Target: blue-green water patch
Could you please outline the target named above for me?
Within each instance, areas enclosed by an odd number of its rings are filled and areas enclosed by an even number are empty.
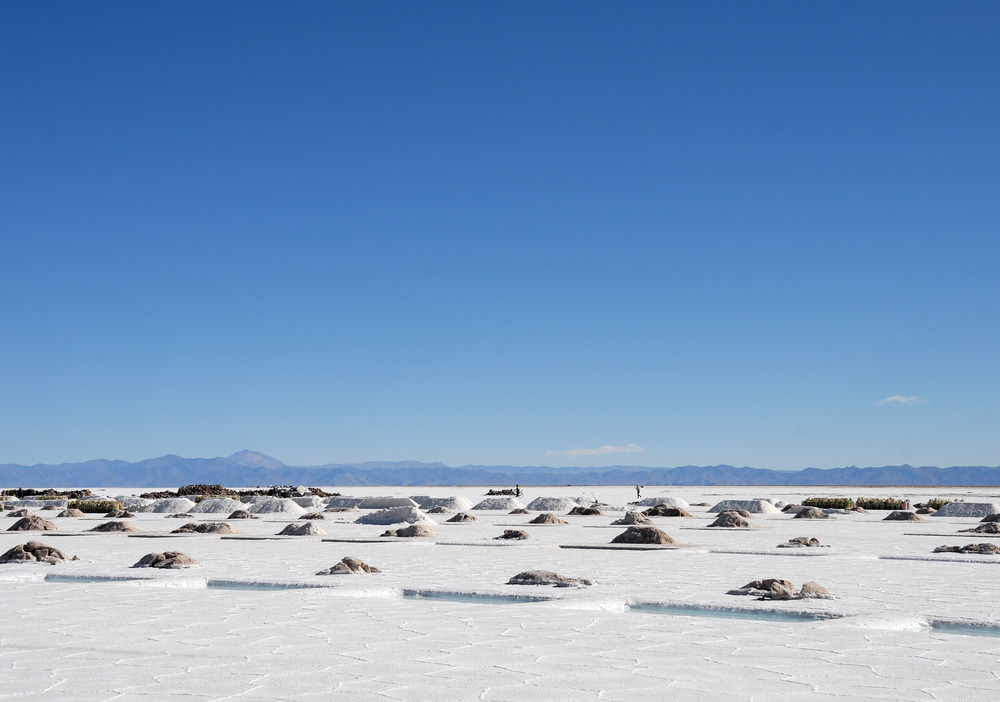
[[[741,608],[704,607],[655,603],[635,603],[628,606],[631,611],[679,616],[765,621],[790,622],[819,621],[841,618],[839,614],[816,612],[805,612]]]
[[[982,624],[971,622],[966,622],[943,620],[931,620],[929,623],[932,631],[943,633],[972,636],[1000,638],[1000,626],[993,624]]]
[[[556,598],[542,596],[506,594],[492,594],[446,591],[405,589],[401,592],[404,598],[419,599],[427,599],[454,602],[482,604],[512,604],[542,602],[551,601]]]

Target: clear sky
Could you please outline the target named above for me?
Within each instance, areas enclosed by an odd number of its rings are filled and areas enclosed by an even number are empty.
[[[998,2],[865,2],[3,2],[0,20],[0,462],[31,463],[179,455],[212,457],[251,447],[292,464],[412,459],[460,464],[669,466],[724,463],[782,469],[909,463],[917,465],[1000,464],[1000,8]]]

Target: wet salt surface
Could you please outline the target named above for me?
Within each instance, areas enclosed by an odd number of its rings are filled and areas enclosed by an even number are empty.
[[[0,565],[6,620],[0,631],[0,699],[64,699],[317,700],[321,699],[484,700],[689,699],[989,699],[1000,691],[994,668],[1000,642],[992,646],[1000,621],[989,569],[977,563],[888,560],[885,556],[925,558],[940,541],[906,535],[950,532],[976,525],[977,519],[940,518],[929,524],[880,522],[885,513],[844,516],[834,520],[792,520],[787,514],[754,517],[769,529],[680,531],[679,525],[705,526],[711,519],[706,507],[693,507],[694,517],[652,519],[687,548],[645,551],[559,549],[560,544],[606,544],[617,532],[584,527],[603,519],[591,517],[544,529],[521,525],[533,538],[523,542],[494,542],[511,515],[474,512],[483,521],[450,528],[448,542],[336,543],[314,539],[228,540],[206,534],[158,540],[67,533],[93,526],[84,519],[59,519],[61,550],[82,560],[56,566]],[[928,497],[978,495],[977,501],[996,501],[989,490],[884,491],[852,488],[646,488],[644,495],[673,495],[694,503],[767,496],[795,503],[810,495],[893,495],[919,501]],[[766,576],[821,583],[840,598],[832,601],[763,602],[724,594],[733,588]],[[510,586],[505,581],[520,571],[540,568],[596,581],[589,589]],[[183,550],[203,564],[199,570],[135,571],[129,567],[150,550]],[[595,494],[604,502],[623,505],[635,495],[631,488],[530,488],[529,497]],[[349,495],[463,495],[477,502],[485,488],[374,488],[341,490]],[[777,544],[805,534],[832,546],[823,558],[773,558]],[[376,538],[384,527],[351,524],[357,514],[323,521],[322,528],[338,538]],[[316,576],[348,554],[386,571],[367,576]],[[236,524],[249,535],[273,536],[294,518],[277,514]],[[133,522],[146,532],[168,531],[177,521],[142,513]],[[33,538],[45,542],[49,534],[1,532],[0,550]],[[622,514],[605,510],[608,523]]]

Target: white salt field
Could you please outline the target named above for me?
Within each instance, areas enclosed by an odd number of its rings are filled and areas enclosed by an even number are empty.
[[[1000,555],[933,553],[935,546],[997,542],[996,535],[958,533],[979,525],[979,516],[923,516],[921,521],[884,521],[885,511],[831,515],[830,519],[793,519],[791,513],[752,513],[749,529],[707,528],[717,515],[708,509],[726,499],[798,503],[808,496],[895,496],[917,503],[932,498],[962,499],[967,503],[1000,503],[1000,488],[646,487],[642,498],[673,497],[693,516],[650,518],[678,543],[665,547],[626,548],[609,545],[627,527],[611,525],[636,498],[633,487],[527,487],[520,503],[546,498],[585,498],[601,503],[602,516],[557,515],[569,524],[531,525],[540,512],[464,509],[478,521],[446,522],[454,513],[428,514],[436,539],[380,538],[386,525],[354,523],[375,509],[328,513],[314,522],[327,536],[277,536],[287,525],[308,523],[294,511],[259,511],[254,519],[225,520],[226,513],[203,512],[182,520],[157,512],[136,512],[133,533],[90,533],[104,515],[56,518],[56,511],[31,510],[55,523],[58,531],[6,532],[16,519],[0,515],[0,553],[34,539],[80,559],[61,564],[0,564],[5,621],[0,632],[0,699],[67,700],[637,700],[770,700],[775,699],[984,700],[999,695],[1000,610],[993,583],[1000,571]],[[486,497],[484,487],[326,488],[353,497],[456,498],[449,504],[478,506]],[[768,578],[820,583],[837,599],[760,600],[726,593],[755,580]],[[507,585],[512,575],[538,568],[593,582],[581,587]],[[182,550],[201,567],[173,570],[130,567],[148,553]],[[168,534],[184,523],[226,521],[243,535]],[[382,571],[364,575],[316,575],[350,555]],[[777,548],[794,537],[814,537],[823,547]],[[495,540],[507,528],[527,531],[527,541]],[[99,489],[97,493],[115,498],[140,492],[133,489]]]

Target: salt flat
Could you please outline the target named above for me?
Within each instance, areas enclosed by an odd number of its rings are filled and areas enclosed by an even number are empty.
[[[474,510],[478,522],[446,524],[447,515],[434,515],[436,541],[375,540],[386,527],[352,523],[362,512],[329,513],[317,523],[330,537],[284,537],[250,540],[206,535],[154,538],[189,521],[217,521],[226,515],[200,514],[190,520],[140,512],[133,521],[146,537],[82,532],[104,521],[97,516],[55,519],[59,532],[0,532],[0,552],[33,538],[81,559],[57,565],[0,565],[5,623],[0,631],[0,700],[318,700],[323,699],[468,700],[764,700],[776,699],[983,700],[999,694],[1000,612],[993,583],[1000,572],[1000,556],[932,554],[934,546],[987,542],[985,536],[955,533],[978,524],[978,519],[925,517],[922,522],[884,522],[885,512],[843,515],[827,520],[793,520],[789,514],[756,514],[757,530],[709,529],[709,506],[692,506],[690,518],[653,518],[682,548],[650,551],[559,548],[563,545],[604,545],[626,527],[609,527],[636,494],[627,487],[529,487],[523,503],[540,496],[593,498],[616,507],[590,517],[560,515],[569,525],[529,526],[530,515]],[[672,496],[693,504],[762,497],[796,503],[809,495],[896,496],[918,502],[934,496],[1000,503],[998,489],[930,488],[646,487],[642,497]],[[818,582],[838,597],[833,600],[761,601],[725,593],[762,577]],[[479,503],[486,488],[336,488],[352,496],[455,495]],[[534,568],[595,581],[580,589],[505,585],[510,576]],[[144,554],[181,550],[201,562],[202,568],[170,571],[131,568]],[[273,536],[299,515],[278,513],[228,522],[250,535]],[[349,554],[383,570],[381,574],[342,576],[315,575]],[[776,545],[796,536],[817,537],[828,549],[777,549]],[[532,535],[526,542],[494,541],[511,524]],[[102,495],[128,495],[137,490],[101,490]],[[813,615],[781,620],[774,613]],[[0,516],[5,529],[16,520]],[[352,544],[324,539],[360,539]]]

